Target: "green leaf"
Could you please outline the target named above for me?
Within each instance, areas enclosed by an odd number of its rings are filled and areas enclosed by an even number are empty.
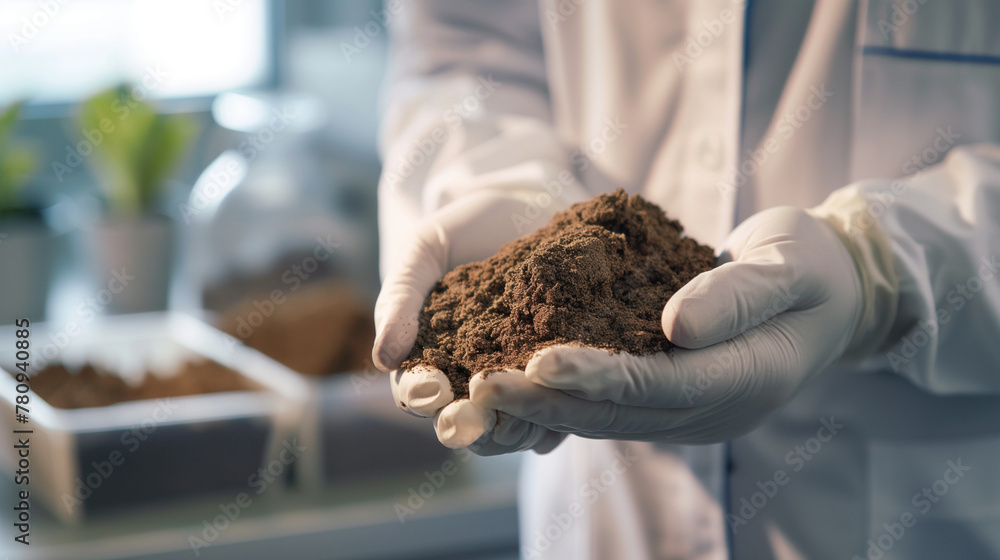
[[[17,207],[17,195],[30,180],[38,169],[39,159],[37,151],[32,147],[22,144],[16,144],[12,138],[14,129],[24,103],[21,101],[10,106],[0,113],[0,214]]]
[[[179,162],[197,131],[196,123],[188,117],[159,115],[151,104],[133,98],[127,85],[97,93],[81,105],[79,124],[95,137],[95,157],[92,164],[97,175],[102,179],[109,202],[116,211],[124,212],[148,211],[165,180]]]
[[[10,105],[0,113],[0,147],[3,146],[12,134],[19,117],[25,101],[20,101]]]
[[[159,190],[185,154],[198,128],[193,119],[176,115],[168,116],[160,115],[152,129],[142,157],[139,172],[140,199],[144,207],[148,208],[153,202]]]

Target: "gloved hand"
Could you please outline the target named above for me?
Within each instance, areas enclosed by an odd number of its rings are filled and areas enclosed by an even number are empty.
[[[448,447],[463,448],[476,443],[472,450],[484,456],[531,448],[542,451],[554,448],[562,436],[545,429],[479,406],[467,399],[456,401],[448,380],[440,370],[423,366],[408,372],[398,369],[409,353],[416,339],[419,315],[427,295],[438,280],[455,266],[492,256],[503,244],[546,224],[555,212],[569,206],[569,197],[579,194],[567,192],[564,198],[540,197],[540,190],[505,188],[469,194],[447,205],[427,220],[400,261],[387,274],[375,307],[376,338],[372,355],[375,366],[390,373],[393,396],[400,408],[416,416],[433,417],[435,429],[441,442]],[[526,212],[527,200],[535,202],[534,212]],[[537,205],[538,200],[549,200],[548,204]]]
[[[865,231],[854,241],[843,226],[844,206],[812,213],[784,206],[759,213],[740,225],[728,238],[720,266],[695,278],[667,301],[661,321],[666,337],[679,347],[668,353],[640,357],[593,348],[566,346],[547,348],[536,354],[523,372],[510,371],[477,376],[471,383],[471,402],[549,430],[588,437],[634,440],[668,440],[679,443],[707,443],[727,440],[748,432],[791,398],[806,380],[846,353],[863,354],[885,337],[885,321],[880,316],[892,294],[883,280],[891,271],[871,270],[872,253],[883,253],[887,242],[880,231]]]

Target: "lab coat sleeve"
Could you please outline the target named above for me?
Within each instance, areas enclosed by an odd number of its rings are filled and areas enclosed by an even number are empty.
[[[548,214],[587,197],[570,170],[569,153],[557,139],[551,117],[537,1],[519,0],[498,2],[406,1],[396,5],[400,11],[391,21],[390,71],[383,92],[379,148],[384,168],[379,187],[380,259],[383,275],[400,256],[422,220],[435,211],[475,192],[502,190],[525,201],[525,216],[510,216],[512,222],[529,218],[539,209]],[[515,223],[515,234],[528,233],[541,223]]]
[[[1000,394],[1000,145],[980,144],[954,148],[942,162],[915,175],[896,181],[864,180],[836,192],[813,212],[825,216],[842,235],[857,260],[868,299],[854,348],[864,348],[868,357],[859,363],[864,370],[896,372],[930,393],[946,395]]]

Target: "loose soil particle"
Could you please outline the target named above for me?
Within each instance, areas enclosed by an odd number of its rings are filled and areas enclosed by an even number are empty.
[[[574,205],[556,215],[541,230],[504,245],[497,254],[485,260],[460,266],[445,275],[428,295],[420,316],[417,340],[402,368],[409,369],[425,363],[446,373],[457,399],[468,397],[468,380],[474,373],[524,368],[535,351],[556,344],[577,344],[642,355],[666,351],[673,347],[661,330],[661,316],[664,305],[675,292],[701,272],[712,269],[715,261],[713,249],[683,236],[680,222],[669,219],[657,205],[619,190]]]

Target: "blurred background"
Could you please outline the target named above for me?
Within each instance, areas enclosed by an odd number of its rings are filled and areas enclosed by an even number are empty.
[[[376,148],[379,89],[385,68],[387,28],[399,5],[367,0],[5,0],[0,5],[0,312],[0,421],[5,429],[32,428],[30,484],[16,484],[17,458],[5,444],[0,455],[5,473],[0,499],[8,516],[20,490],[30,489],[30,548],[15,544],[17,516],[2,524],[1,558],[516,558],[515,457],[485,459],[446,450],[436,442],[430,423],[398,412],[389,394],[387,380],[371,366],[372,306],[379,286],[375,194],[380,170]],[[20,426],[13,421],[20,373],[30,374],[30,421]],[[29,339],[31,348],[18,353],[21,338]]]

